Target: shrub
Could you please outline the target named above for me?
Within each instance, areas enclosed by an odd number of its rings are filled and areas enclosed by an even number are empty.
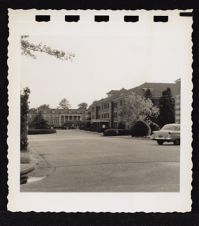
[[[118,135],[130,135],[130,130],[126,129],[118,129]]]
[[[151,130],[151,134],[153,131],[157,131],[161,129],[160,128],[158,124],[153,122],[151,124],[150,122],[150,126],[149,124]]]
[[[28,132],[29,135],[44,134],[49,134],[56,133],[56,130],[54,129],[29,129]]]
[[[118,125],[118,129],[125,129],[125,123],[120,122]]]
[[[103,134],[105,136],[117,136],[118,134],[118,130],[114,129],[108,129],[104,131]]]
[[[39,111],[32,121],[29,126],[30,126],[31,129],[50,129],[50,124],[49,126],[48,121],[46,121],[43,117],[42,113],[40,112]]]
[[[27,129],[28,124],[28,120],[29,102],[29,96],[30,92],[29,88],[25,88],[20,96],[20,106],[21,110],[20,127],[21,125],[20,134],[21,132],[20,141],[20,149],[23,150],[27,150],[28,146]]]
[[[132,138],[133,137],[141,137],[150,135],[151,131],[151,130],[148,124],[145,122],[141,120],[139,120],[132,126],[131,131]]]

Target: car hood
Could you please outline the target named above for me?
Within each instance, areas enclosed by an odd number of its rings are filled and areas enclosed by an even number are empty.
[[[154,131],[153,134],[158,135],[162,135],[170,133],[180,133],[180,131],[166,130],[160,130],[158,131]]]

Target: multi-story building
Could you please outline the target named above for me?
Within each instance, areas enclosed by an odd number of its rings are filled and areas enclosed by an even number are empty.
[[[178,91],[176,95],[175,96],[175,121],[176,123],[180,123],[180,119],[181,103],[181,95],[180,91],[181,87],[181,82],[179,78],[177,81],[176,79],[177,91]]]
[[[76,109],[43,109],[45,110],[41,110],[43,117],[49,124],[50,125],[54,127],[58,127],[69,126],[78,127],[81,123],[82,122],[86,121],[88,117],[88,113],[86,110]],[[29,123],[31,122],[38,112],[38,110],[34,109],[30,109],[28,116]]]
[[[171,90],[171,91],[175,101],[175,95],[180,95],[180,80],[178,80],[174,83],[145,83],[137,87],[131,89],[111,90],[111,91],[107,93],[107,97],[95,102],[89,107],[89,109],[91,116],[91,123],[96,125],[97,128],[101,128],[106,127],[116,128],[120,127],[121,117],[120,116],[119,111],[123,104],[124,97],[130,93],[133,92],[141,96],[145,95],[146,90],[150,90],[151,96],[152,94],[151,99],[156,106],[160,105],[159,104],[159,100],[162,95],[162,91],[168,88],[168,86]],[[128,126],[126,123],[125,127]],[[178,115],[180,112],[179,110]]]

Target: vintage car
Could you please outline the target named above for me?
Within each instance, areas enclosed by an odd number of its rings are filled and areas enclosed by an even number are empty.
[[[165,142],[172,142],[176,145],[179,145],[180,143],[180,124],[166,124],[158,131],[154,131],[152,135],[152,139],[157,141],[158,144],[161,145]]]

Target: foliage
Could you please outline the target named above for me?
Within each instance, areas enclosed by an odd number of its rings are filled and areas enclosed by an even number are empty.
[[[42,134],[49,134],[56,133],[56,130],[54,129],[29,129],[28,132],[29,135]]]
[[[38,112],[37,108],[33,108],[29,109],[29,113],[32,112],[30,113],[36,114]]]
[[[159,109],[155,106],[154,105],[150,99],[147,99],[140,96],[132,92],[133,93],[127,94],[129,95],[124,96],[123,103],[119,110],[119,114],[121,123],[123,122],[127,122],[129,125],[133,125],[136,121],[141,120],[147,121],[148,122],[153,121],[157,118],[159,113]]]
[[[43,117],[42,113],[39,111],[33,119],[31,123],[30,124],[30,128],[37,129],[49,129],[50,127],[48,123],[48,121],[46,121]]]
[[[40,106],[37,108],[37,110],[43,112],[41,111],[48,110],[50,109],[50,106],[46,104],[44,104]]]
[[[88,122],[81,122],[80,126],[79,127],[80,130],[89,130],[90,126],[91,128],[91,124],[88,120]]]
[[[158,119],[158,123],[161,127],[162,126],[166,124],[173,123],[175,122],[175,103],[173,98],[172,97],[171,89],[169,88],[168,88],[162,92],[162,95],[159,101],[159,107],[160,113]]]
[[[128,129],[118,129],[118,135],[122,136],[123,135],[130,135],[130,130]]]
[[[119,122],[118,127],[118,129],[125,129],[125,123]]]
[[[160,130],[160,128],[158,124],[153,122],[152,121],[149,125],[151,130],[151,132]]]
[[[118,134],[117,129],[108,129],[104,131],[103,134],[105,136],[117,136]]]
[[[151,134],[151,130],[149,126],[145,121],[139,120],[132,126],[131,131],[132,138],[133,137],[140,137],[147,136]]]
[[[147,89],[145,92],[144,97],[147,99],[151,99],[152,98],[152,94],[150,89]]]
[[[86,110],[88,106],[88,104],[84,102],[83,102],[79,104],[78,107],[80,110]]]
[[[75,56],[75,54],[73,53],[67,53],[63,51],[54,49],[52,47],[45,45],[41,44],[43,43],[36,44],[32,43],[28,40],[29,36],[27,35],[22,35],[21,38],[21,50],[23,55],[29,56],[33,58],[33,59],[37,59],[36,58],[35,52],[39,52],[48,54],[49,55],[53,56],[61,60],[72,60]]]
[[[71,107],[69,101],[65,98],[63,98],[60,102],[58,108],[63,109],[69,109]]]
[[[21,128],[20,133],[21,131],[20,144],[20,149],[23,150],[27,150],[28,144],[27,132],[28,122],[28,118],[29,104],[28,100],[29,98],[30,90],[27,86],[26,88],[24,88],[23,92],[20,96],[21,102],[20,104],[21,108]]]

